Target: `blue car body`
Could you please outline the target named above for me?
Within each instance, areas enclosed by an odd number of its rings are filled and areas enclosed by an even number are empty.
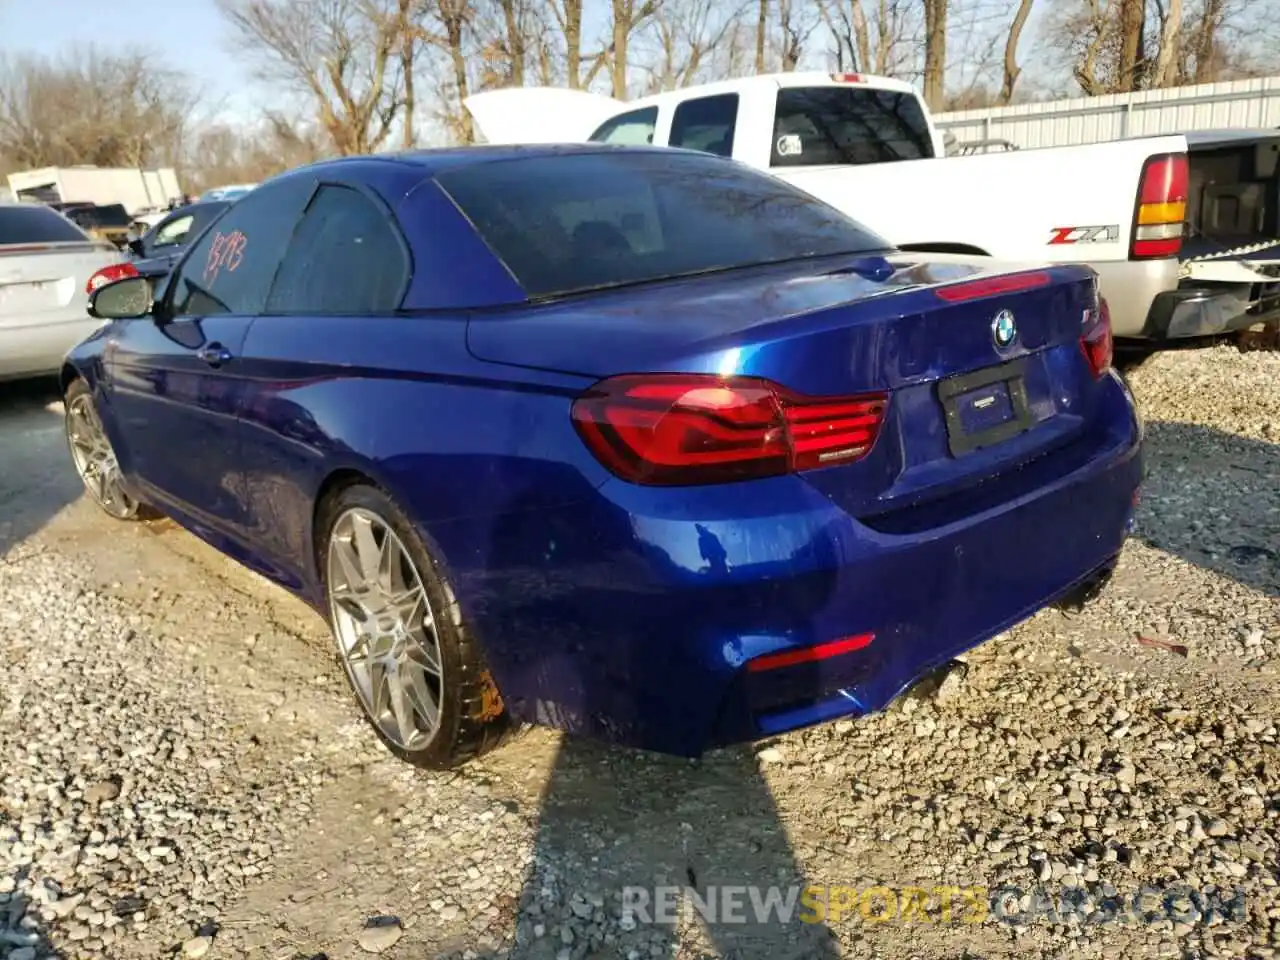
[[[628,745],[685,755],[842,716],[878,711],[927,671],[1013,625],[1113,565],[1126,534],[1141,477],[1141,427],[1126,388],[1113,372],[1092,370],[1081,340],[1082,321],[1098,309],[1093,273],[1082,267],[1047,267],[1032,284],[947,299],[945,289],[1001,275],[982,262],[877,249],[560,296],[530,296],[447,188],[460,170],[482,187],[500,168],[644,154],[686,164],[681,152],[587,146],[472,149],[337,161],[300,169],[259,187],[244,205],[279,183],[299,186],[298,217],[316,183],[346,185],[377,205],[396,227],[409,270],[398,310],[367,316],[222,313],[189,319],[114,321],[71,352],[64,376],[87,379],[131,489],[203,539],[324,611],[324,589],[317,559],[317,505],[335,485],[363,476],[387,491],[416,525],[475,630],[506,706],[518,718]],[[605,377],[663,372],[764,379],[813,397],[887,394],[879,437],[860,460],[741,481],[653,486],[622,478],[590,449],[572,417],[574,403]],[[939,390],[957,382],[960,400],[994,368],[1017,370],[1025,427],[985,446],[959,447]],[[1017,340],[1001,346],[993,318],[1006,308],[1019,319]]]

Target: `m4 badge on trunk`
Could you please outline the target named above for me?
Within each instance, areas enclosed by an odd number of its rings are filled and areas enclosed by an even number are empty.
[[[1013,313],[1008,310],[1001,310],[993,319],[991,329],[994,342],[1000,348],[1008,347],[1015,339],[1017,335],[1017,328]]]

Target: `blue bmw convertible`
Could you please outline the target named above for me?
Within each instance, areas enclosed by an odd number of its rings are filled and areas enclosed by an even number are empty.
[[[1140,426],[1129,392],[1112,370],[1109,316],[1088,268],[1005,269],[983,260],[903,252],[798,189],[720,157],[679,150],[592,145],[472,148],[333,160],[282,174],[236,202],[193,243],[155,298],[144,278],[119,279],[94,291],[90,311],[107,323],[69,354],[62,374],[70,454],[92,498],[117,519],[166,514],[211,545],[302,598],[328,619],[343,669],[378,736],[402,759],[433,768],[464,763],[527,722],[679,756],[883,708],[925,674],[1048,605],[1087,598],[1107,579],[1129,528],[1142,472]]]

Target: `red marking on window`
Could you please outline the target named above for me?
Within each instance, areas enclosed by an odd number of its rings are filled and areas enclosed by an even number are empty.
[[[217,233],[211,245],[203,274],[205,286],[211,285],[222,271],[234,272],[243,260],[243,252],[248,240],[246,236],[239,230],[228,233]]]

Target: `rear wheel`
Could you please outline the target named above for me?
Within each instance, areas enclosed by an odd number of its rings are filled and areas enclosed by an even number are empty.
[[[88,493],[107,514],[119,520],[147,519],[152,513],[126,490],[116,456],[104,429],[90,390],[84,379],[75,379],[64,394],[64,426],[73,462]]]
[[[513,726],[450,588],[413,527],[386,494],[371,485],[360,484],[342,489],[322,507],[319,529],[325,531],[322,559],[330,622],[339,658],[366,717],[385,745],[398,757],[417,766],[436,769],[453,768],[500,745]]]

